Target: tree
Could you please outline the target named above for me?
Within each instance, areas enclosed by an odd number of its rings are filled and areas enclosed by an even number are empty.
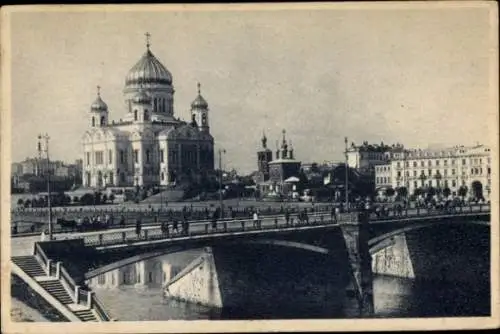
[[[448,197],[450,196],[451,192],[450,188],[446,187],[445,187],[442,192],[443,196]]]
[[[477,199],[482,199],[483,197],[483,187],[481,182],[479,181],[473,181],[471,185],[474,197]]]
[[[106,194],[105,193],[102,197],[102,203],[105,204],[106,203],[108,199]]]
[[[78,203],[79,201],[79,197],[78,196],[74,196],[73,199],[73,203]]]
[[[413,194],[416,198],[417,197],[423,194],[423,189],[419,187],[420,188],[415,188]]]
[[[80,197],[80,203],[83,205],[90,205],[94,204],[94,198],[93,194],[87,193]]]
[[[113,203],[115,199],[115,196],[112,192],[109,197],[109,201],[113,204]]]
[[[468,190],[468,188],[464,185],[462,186],[458,189],[458,195],[464,199],[467,194]]]
[[[386,189],[385,190],[384,192],[385,196],[390,197],[394,196],[395,192],[395,190],[391,187],[390,187]]]
[[[403,186],[403,187],[398,188],[397,191],[398,195],[403,198],[405,198],[408,194],[408,190],[407,188]]]
[[[436,195],[436,188],[435,188],[431,186],[429,186],[426,192],[428,198],[430,198]]]
[[[19,206],[23,206],[24,204],[24,200],[21,198],[19,198],[17,202],[18,207]]]

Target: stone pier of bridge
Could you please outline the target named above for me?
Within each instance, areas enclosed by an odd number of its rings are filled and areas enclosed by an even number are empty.
[[[333,229],[322,242],[313,243],[308,239],[308,244],[294,241],[258,242],[243,242],[231,245],[219,245],[205,248],[205,252],[169,282],[165,288],[165,294],[170,297],[214,307],[235,310],[246,308],[261,311],[263,316],[277,309],[286,317],[287,312],[294,314],[301,309],[307,310],[308,314],[314,314],[315,310],[324,315],[325,309],[334,313],[347,308],[359,313],[359,316],[368,317],[373,314],[373,287],[371,258],[368,245],[369,237],[367,228],[368,220],[364,215],[353,215],[356,219],[341,224],[341,228]]]

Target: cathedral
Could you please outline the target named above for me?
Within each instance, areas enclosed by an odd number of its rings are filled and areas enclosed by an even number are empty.
[[[166,186],[182,180],[193,180],[214,169],[214,140],[210,133],[208,104],[201,94],[200,84],[198,82],[198,93],[191,105],[191,120],[187,122],[174,117],[174,91],[172,75],[167,69],[153,54],[150,49],[149,34],[147,34],[146,51],[136,64],[132,67],[125,78],[124,97],[125,104],[122,119],[110,121],[108,107],[101,96],[99,86],[97,90],[97,97],[90,107],[88,115],[88,128],[83,137],[83,183],[85,187],[95,187]]]

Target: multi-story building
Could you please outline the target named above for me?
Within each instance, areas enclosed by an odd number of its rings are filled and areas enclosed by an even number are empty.
[[[99,86],[96,100],[92,103],[89,114],[89,128],[83,136],[83,169],[82,176],[84,187],[97,187],[112,186],[117,187],[167,185],[174,182],[199,178],[204,173],[214,170],[214,140],[210,133],[208,114],[208,104],[201,94],[199,83],[197,96],[191,105],[191,122],[180,121],[174,114],[174,91],[172,75],[160,61],[151,52],[148,39],[146,51],[136,64],[131,68],[125,79],[124,98],[125,102],[123,118],[117,121],[109,121],[108,105],[101,99]]]
[[[469,146],[471,147],[459,146],[442,149],[432,149],[425,150],[419,149],[405,150],[401,156],[392,158],[391,162],[375,167],[375,177],[376,187],[391,187],[395,189],[401,187],[406,187],[410,195],[418,188],[432,187],[441,189],[449,188],[452,195],[457,195],[460,186],[466,186],[468,190],[468,196],[488,199],[491,192],[491,153],[489,147],[482,145]]]
[[[364,174],[373,175],[375,172],[375,166],[385,164],[392,159],[400,157],[404,149],[403,145],[398,144],[390,146],[383,143],[379,144],[370,144],[366,141],[361,145],[355,145],[353,142],[347,150],[347,162],[349,167],[356,169],[359,173]]]

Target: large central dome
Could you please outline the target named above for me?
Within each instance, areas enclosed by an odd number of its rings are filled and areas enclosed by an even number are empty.
[[[172,75],[166,68],[153,54],[148,48],[144,55],[141,58],[131,69],[128,73],[126,77],[126,85],[157,84],[163,84],[172,85]]]

